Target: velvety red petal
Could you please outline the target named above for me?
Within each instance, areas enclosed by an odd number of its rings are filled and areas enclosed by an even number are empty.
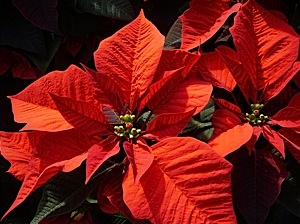
[[[145,144],[140,141],[139,140],[137,144],[132,144],[127,141],[123,143],[124,149],[127,155],[127,157],[130,163],[133,170],[134,179],[134,183],[137,184],[140,180],[140,179],[145,173],[148,170],[152,163],[154,158],[151,148]]]
[[[236,126],[237,125],[241,124],[241,120],[236,114],[229,110],[225,109],[219,109],[214,112],[212,120],[214,130],[212,138],[219,135],[223,132],[227,131],[227,130],[232,128]]]
[[[239,106],[236,105],[226,100],[218,98],[214,98],[214,100],[215,104],[219,106],[221,109],[225,109],[230,111],[238,115],[241,115],[242,113],[242,112]]]
[[[186,11],[185,11],[183,15],[179,17],[182,23],[181,48],[185,50],[189,50],[196,47],[205,42],[213,36],[221,27],[225,22],[230,15],[238,11],[240,7],[240,4],[236,4],[230,8],[229,2],[225,0],[216,1],[204,0],[201,1],[197,0],[192,0],[190,4],[190,8]]]
[[[289,151],[298,162],[299,164],[300,162],[300,133],[298,133],[292,130],[292,129],[287,128],[283,128],[279,130],[278,133],[288,144],[287,143],[287,148]]]
[[[266,102],[272,98],[276,96],[282,91],[289,81],[294,78],[295,75],[300,74],[300,62],[295,62],[293,65],[293,67],[287,71],[284,75],[280,76],[277,81],[276,81],[272,84],[268,85],[263,93],[263,100]]]
[[[148,134],[152,134],[157,139],[162,139],[168,137],[173,137],[178,135],[185,127],[194,114],[195,109],[190,111],[182,113],[166,113],[158,115],[151,121],[147,127],[146,131]]]
[[[252,103],[257,101],[257,94],[258,86],[255,77],[248,75],[245,69],[238,58],[238,54],[235,51],[228,47],[224,46],[217,47],[217,51],[233,76],[238,85],[246,100],[252,99]]]
[[[190,53],[184,50],[178,49],[173,49],[171,50],[163,50],[157,70],[153,81],[155,82],[161,79],[165,76],[165,72],[168,71],[176,70],[182,68],[182,76],[185,77],[191,70],[200,57],[200,53]]]
[[[109,126],[100,108],[86,102],[80,101],[76,101],[70,98],[65,97],[61,97],[51,94],[53,100],[59,112],[61,113],[65,120],[78,130],[82,131],[84,134],[89,135],[99,134],[104,135],[110,133]]]
[[[298,108],[287,106],[289,107],[286,107],[277,112],[274,116],[271,117],[271,120],[272,124],[280,125],[281,127],[292,128],[300,128],[300,107]]]
[[[209,81],[210,82],[215,86],[219,88],[222,88],[230,92],[232,92],[235,87],[236,83],[236,82],[227,66],[221,58],[220,54],[215,51],[214,52],[204,53],[202,53],[201,58],[198,63],[196,67],[200,73],[200,75],[205,81]]]
[[[299,109],[300,107],[300,93],[298,93],[294,95],[289,102],[288,106],[291,107],[293,107]]]
[[[240,10],[235,17],[234,24],[230,29],[239,58],[247,74],[257,85],[258,90],[261,90],[277,81],[290,69],[298,57],[299,43],[299,37],[292,27],[260,6],[255,1],[251,0],[242,6]]]
[[[253,132],[253,128],[250,124],[246,123],[243,124],[234,126],[234,127],[229,129],[210,140],[208,144],[212,147],[213,150],[219,154],[219,155],[224,157],[232,152],[233,152],[238,149],[249,141],[251,137]]]
[[[212,150],[207,144],[192,138],[168,138],[152,146],[153,152],[155,156],[155,160],[149,169],[140,180],[140,184],[134,184],[134,177],[133,170],[130,166],[123,182],[124,200],[135,218],[140,219],[147,219],[154,224],[168,223],[177,224],[221,223],[236,223],[232,202],[231,193],[231,165]]]
[[[118,140],[117,142],[116,136],[110,136],[100,142],[95,144],[88,150],[88,154],[86,164],[86,183],[89,181],[92,176],[105,161],[111,157],[115,155],[120,151],[119,142]]]
[[[41,136],[46,134],[42,132],[29,132],[31,133],[25,132],[14,133],[6,132],[0,132],[0,146],[1,144],[0,150],[1,154],[5,159],[9,161],[11,165],[8,171],[12,174],[18,179],[22,181],[26,175],[28,164],[32,157],[33,153],[32,148],[36,146]]]
[[[271,129],[270,126],[266,125],[265,124],[262,128],[262,133],[263,135],[278,152],[280,152],[283,157],[284,159],[285,157],[285,152],[284,143],[283,139],[279,136],[277,132]]]
[[[12,103],[12,107],[15,119],[15,121],[22,123],[27,123],[25,127],[21,130],[59,131],[73,128],[63,117],[58,110],[50,94],[54,94],[59,96],[71,98],[74,100],[86,102],[93,104],[95,103],[95,93],[91,79],[91,77],[76,66],[72,65],[66,71],[54,71],[39,79],[30,85],[18,94],[10,97]]]
[[[164,99],[160,101],[160,105],[152,111],[154,114],[169,113],[177,113],[186,112],[192,110],[196,108],[195,114],[201,111],[207,104],[210,98],[212,90],[212,85],[206,82],[201,81],[200,79],[194,76],[188,76],[178,87],[170,91],[168,95]]]
[[[129,110],[133,111],[135,109],[137,96],[141,96],[145,92],[152,81],[161,55],[164,42],[164,38],[150,21],[145,18],[145,17],[142,11],[137,18],[110,37],[102,41],[94,54],[96,68],[98,72],[105,74],[114,80],[119,84],[121,88],[119,91],[122,91],[125,96],[123,102],[128,104]]]
[[[27,146],[31,148],[32,153],[30,161],[28,163],[27,169],[23,171],[24,179],[21,187],[15,200],[9,209],[5,214],[4,217],[26,199],[31,193],[44,184],[51,178],[59,172],[69,172],[80,166],[82,162],[86,159],[88,150],[92,144],[90,140],[81,134],[73,130],[53,133],[44,133],[30,145]],[[8,150],[14,150],[21,146],[9,145]],[[20,143],[22,145],[26,136],[22,136],[22,141],[14,142],[18,145]],[[31,135],[35,132],[29,132],[27,137]],[[29,137],[29,142],[31,143]]]

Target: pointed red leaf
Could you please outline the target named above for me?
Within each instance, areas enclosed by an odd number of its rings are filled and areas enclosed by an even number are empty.
[[[101,210],[107,213],[112,214],[120,213],[125,214],[127,219],[131,220],[135,220],[134,219],[130,211],[125,203],[123,199],[123,194],[122,183],[124,175],[123,172],[123,168],[124,167],[121,166],[114,168],[106,177],[104,181],[99,186],[97,194],[98,204]],[[104,209],[109,209],[108,211]]]
[[[238,56],[236,52],[228,47],[224,46],[217,47],[217,51],[233,76],[237,83],[244,96],[248,101],[249,97],[254,102],[256,102],[257,98],[257,92],[258,88],[257,83],[254,77],[247,75],[247,74],[243,66],[238,58]]]
[[[234,127],[222,133],[209,141],[209,144],[212,148],[215,151],[221,156],[225,157],[225,156],[238,149],[249,141],[251,137],[253,132],[253,128],[250,124],[246,123],[243,124],[234,126]]]
[[[274,116],[271,117],[271,120],[272,124],[276,124],[282,126],[280,127],[293,128],[300,128],[300,107],[298,108],[287,106],[289,107],[286,107],[277,112]]]
[[[217,98],[214,98],[214,102],[222,109],[226,109],[238,115],[238,114],[242,114],[240,107],[226,100]]]
[[[289,102],[288,106],[290,107],[294,107],[298,109],[300,108],[300,93],[298,93],[294,95]]]
[[[257,4],[254,0],[250,0],[241,7],[235,18],[234,24],[230,29],[240,60],[247,74],[251,80],[255,80],[258,90],[264,89],[267,85],[271,85],[275,82],[292,67],[293,63],[297,60],[299,47],[299,37],[292,27],[285,22],[270,13]]]
[[[287,71],[284,75],[280,76],[277,81],[276,81],[272,84],[267,86],[266,89],[263,94],[263,98],[265,102],[278,95],[284,88],[287,84],[295,75],[300,74],[300,62],[295,62],[293,65],[293,67]]]
[[[283,139],[287,141],[287,148],[289,151],[298,162],[299,164],[300,162],[300,133],[298,133],[292,130],[292,129],[287,128],[283,128],[279,130],[278,133]]]
[[[151,151],[152,151],[150,147],[140,141],[137,142],[137,144],[132,144],[126,141],[123,144],[124,149],[127,155],[127,157],[131,165],[133,172],[134,183],[137,184],[140,180],[140,179],[150,167],[153,161],[154,157]]]
[[[190,111],[181,113],[166,113],[157,115],[149,124],[147,127],[146,132],[156,137],[154,138],[160,140],[168,137],[173,137],[178,135],[185,127],[194,114],[195,109]]]
[[[89,149],[86,164],[86,181],[84,182],[88,183],[88,182],[92,176],[105,161],[111,157],[117,154],[120,150],[119,145],[119,141],[116,140],[116,136],[111,135],[105,139],[100,142],[95,144]]]
[[[38,69],[32,66],[27,59],[20,54],[15,52],[12,52],[14,59],[15,60],[13,65],[11,69],[11,74],[12,72],[13,77],[23,79],[36,79],[42,72]]]
[[[261,127],[255,126],[253,128],[253,133],[250,139],[246,144],[246,146],[249,152],[249,154],[252,154],[253,151],[255,151],[255,145],[260,136],[262,131]]]
[[[82,65],[86,72],[92,75],[95,88],[96,95],[99,102],[99,103],[112,107],[117,111],[120,113],[125,113],[125,106],[122,100],[125,96],[122,95],[122,91],[120,91],[120,87],[118,83],[116,83],[114,79],[111,78],[105,74],[101,74],[83,65]]]
[[[173,49],[171,50],[163,50],[162,53],[158,67],[153,81],[155,82],[163,78],[165,75],[164,73],[167,71],[177,70],[178,69],[183,68],[182,72],[182,76],[185,77],[190,72],[192,68],[199,59],[201,54],[197,53],[190,53],[184,50],[178,49]]]
[[[141,183],[134,185],[133,170],[130,165],[123,182],[124,200],[135,218],[140,219],[147,219],[154,224],[166,223],[179,224],[219,223],[236,223],[232,205],[231,190],[231,165],[212,150],[207,144],[192,138],[179,138],[175,137],[168,138],[152,146],[153,152],[155,156],[155,160],[150,168],[139,181]]]
[[[221,27],[225,22],[230,15],[238,11],[240,7],[240,4],[235,4],[231,9],[228,1],[219,1],[201,0],[203,1],[196,0],[192,0],[190,4],[190,8],[180,17],[182,24],[182,33],[181,40],[182,38],[181,48],[185,50],[189,50],[196,47],[205,42],[213,36]]]
[[[100,108],[86,102],[80,101],[76,101],[70,98],[65,97],[61,97],[51,94],[53,100],[58,110],[62,115],[68,123],[69,123],[75,128],[81,131],[87,135],[102,134],[106,134],[110,133],[108,124]]]
[[[236,83],[230,71],[222,59],[220,55],[220,54],[215,51],[208,53],[204,53],[202,54],[197,67],[199,71],[201,76],[205,81],[209,81],[215,86],[219,88],[222,88],[230,92],[232,92],[235,87]]]
[[[183,68],[179,69],[165,72],[163,77],[159,80],[151,85],[148,90],[146,96],[141,100],[138,111],[142,111],[146,106],[152,111],[160,107],[168,97],[171,91],[175,89],[176,90],[183,80],[183,78],[182,74]]]
[[[285,157],[285,151],[283,139],[279,136],[277,132],[271,129],[270,126],[266,125],[265,124],[262,128],[262,131],[263,135],[278,152],[280,152],[283,157],[284,159]]]
[[[26,137],[28,137],[30,144],[32,137],[38,136],[38,139],[35,139],[32,144],[26,146],[31,148],[32,154],[26,170],[22,171],[24,175],[24,180],[17,196],[14,202],[4,216],[5,216],[21,203],[35,190],[44,184],[58,172],[69,172],[80,166],[80,164],[87,158],[87,151],[92,144],[90,140],[83,135],[73,130],[69,130],[61,132],[49,133],[43,132],[40,136],[34,132],[30,132],[26,135],[21,136],[22,141],[16,142],[14,143],[21,144],[20,146],[12,145],[5,145],[8,147],[5,151],[11,150],[14,151],[24,144]]]
[[[64,71],[54,71],[39,79],[30,85],[17,95],[10,97],[14,115],[16,121],[22,123],[27,123],[23,130],[59,131],[73,128],[63,117],[58,110],[50,94],[51,93],[59,96],[72,98],[74,100],[88,102],[94,104],[95,102],[95,94],[92,82],[91,77],[77,67],[73,65]]]
[[[195,114],[201,111],[207,104],[210,98],[212,90],[212,85],[206,82],[201,81],[198,77],[193,76],[189,76],[175,89],[171,90],[165,98],[160,103],[159,107],[155,108],[152,112],[155,114],[166,113],[177,113],[186,112],[196,108]]]
[[[162,51],[164,41],[164,37],[159,32],[153,24],[145,18],[142,11],[137,18],[112,36],[102,41],[101,42],[99,47],[94,54],[96,67],[99,72],[107,75],[119,84],[124,95],[124,103],[127,103],[130,110],[133,111],[136,103],[135,101],[136,95],[141,96],[147,89],[153,79]]]
[[[0,152],[3,157],[11,163],[11,166],[8,171],[10,173],[20,180],[23,180],[27,172],[28,164],[32,157],[32,148],[36,146],[38,142],[39,137],[46,133],[40,132],[34,132],[30,133],[26,132],[15,133],[5,132],[0,132]]]
[[[212,120],[214,130],[212,138],[219,135],[224,132],[236,126],[237,125],[241,124],[241,120],[236,114],[229,110],[223,109],[219,109],[214,112]]]

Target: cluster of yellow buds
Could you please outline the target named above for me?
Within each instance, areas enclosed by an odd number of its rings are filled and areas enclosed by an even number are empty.
[[[261,110],[264,106],[264,104],[252,104],[250,105],[252,112],[251,114],[247,113],[246,114],[246,118],[251,124],[256,125],[261,125],[265,123],[268,119],[269,117],[264,115],[260,113]]]
[[[141,133],[141,129],[139,129],[135,128],[133,124],[135,117],[135,115],[127,114],[124,115],[120,115],[120,119],[125,122],[124,123],[123,125],[114,126],[114,132],[117,136],[121,137],[125,137],[131,139],[139,137],[140,133]]]

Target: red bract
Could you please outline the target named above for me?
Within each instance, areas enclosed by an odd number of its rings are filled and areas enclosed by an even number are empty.
[[[215,1],[205,0],[194,0],[190,2],[190,7],[180,18],[182,25],[182,41],[181,48],[187,50],[194,48],[205,42],[213,36],[221,27],[225,22],[230,15],[238,11],[241,5],[240,3],[233,5],[235,6],[230,7],[230,2],[226,0]]]
[[[234,25],[230,30],[237,50],[236,52],[226,47],[219,47],[218,51],[235,79],[241,91],[248,102],[268,104],[269,100],[277,95],[297,73],[300,69],[300,62],[296,61],[298,56],[299,44],[299,37],[290,26],[280,19],[278,19],[270,13],[251,0],[246,3],[237,14]],[[295,113],[286,113],[292,109],[288,107],[274,116],[274,122],[267,122],[266,121],[272,118],[262,118],[262,115],[266,116],[270,115],[270,111],[265,111],[261,112],[262,108],[255,110],[254,106],[250,109],[250,105],[244,113],[248,112],[250,115],[241,114],[242,110],[237,105],[231,104],[225,101],[219,101],[219,103],[224,109],[214,115],[215,125],[220,125],[220,120],[226,121],[228,116],[234,120],[247,119],[256,127],[249,128],[249,125],[240,125],[241,121],[234,124],[230,122],[223,127],[217,127],[225,132],[212,140],[210,144],[219,151],[221,155],[225,155],[235,150],[240,146],[248,142],[253,132],[252,140],[247,144],[251,151],[261,132],[264,136],[284,157],[284,147],[282,139],[274,129],[270,125],[277,124],[283,127],[289,126],[298,127],[295,120],[299,120],[299,116]],[[236,144],[230,144],[234,147],[228,147],[221,143],[230,135],[236,136],[235,140]],[[279,117],[286,122],[280,122],[274,123]],[[258,91],[263,91],[259,100],[258,98]],[[257,121],[258,115],[261,116],[261,121]],[[252,123],[255,119],[258,123]]]
[[[169,203],[181,214],[179,218],[172,213],[164,217],[164,222],[183,223],[235,223],[231,199],[230,182],[230,165],[206,144],[191,138],[168,138],[178,135],[193,115],[201,110],[208,102],[212,89],[211,85],[202,81],[189,72],[200,56],[179,50],[175,50],[167,52],[162,50],[164,38],[152,24],[141,13],[136,19],[112,36],[101,43],[94,55],[97,72],[87,68],[83,71],[75,66],[71,66],[64,72],[54,71],[36,81],[20,93],[11,98],[16,121],[26,123],[24,130],[35,130],[31,132],[2,134],[1,154],[14,164],[10,170],[24,180],[16,200],[6,214],[20,204],[30,193],[43,184],[60,171],[68,172],[78,167],[86,158],[86,183],[105,161],[123,149],[130,164],[123,184],[124,200],[134,217],[140,219],[140,215],[136,213],[136,205],[132,203],[133,198],[132,192],[144,177],[140,191],[147,193],[146,197],[139,195],[138,201],[149,200],[151,210],[161,208],[161,214],[157,214],[154,223],[159,223]],[[162,188],[162,193],[152,195],[160,197],[156,204],[148,197],[154,183],[149,180],[149,188],[144,183],[150,177],[155,178],[171,188]],[[146,143],[145,137],[160,142],[150,147]],[[143,214],[144,218],[154,220],[152,215]],[[221,197],[217,201],[213,198],[217,195]],[[25,158],[20,157],[25,149]],[[172,61],[172,66],[168,65],[167,61]],[[213,187],[207,184],[214,182]],[[150,117],[155,114],[154,120]],[[24,171],[18,170],[25,167]],[[195,184],[200,184],[195,189]],[[16,138],[15,142],[10,140]],[[176,194],[172,195],[176,189]]]
[[[20,54],[11,50],[5,48],[1,48],[0,51],[0,75],[2,75],[10,71],[10,72],[14,78],[27,79],[35,79],[39,77],[42,73],[43,72],[38,69],[33,67],[27,60],[27,59]]]

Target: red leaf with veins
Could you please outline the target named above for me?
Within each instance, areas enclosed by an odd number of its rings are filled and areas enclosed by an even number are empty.
[[[278,152],[280,152],[283,157],[284,159],[285,157],[284,144],[283,140],[276,131],[273,130],[269,127],[271,126],[264,125],[262,128],[262,133],[265,138],[269,141]]]
[[[151,85],[148,90],[146,95],[142,100],[140,103],[139,107],[139,111],[140,111],[147,106],[150,110],[154,110],[160,107],[160,106],[169,96],[171,91],[175,89],[183,82],[183,78],[182,73],[183,68],[178,69],[170,71],[164,73],[164,76],[159,80]]]
[[[179,224],[220,223],[236,223],[235,217],[232,205],[231,190],[231,165],[212,150],[207,144],[192,138],[180,138],[175,137],[168,138],[156,144],[151,147],[155,156],[155,160],[149,169],[140,180],[140,183],[134,185],[134,177],[131,165],[123,181],[124,200],[135,218],[140,219],[147,219],[154,224],[166,223]]]
[[[291,99],[288,104],[289,107],[294,107],[298,109],[300,108],[300,93],[298,93],[294,95]]]
[[[258,89],[256,81],[252,76],[248,75],[247,74],[243,66],[239,60],[236,52],[230,48],[225,46],[221,46],[217,48],[217,51],[233,76],[241,90],[246,100],[250,99],[254,102],[256,102],[257,98],[257,91]]]
[[[276,81],[272,84],[271,85],[267,85],[266,89],[263,93],[263,100],[266,102],[270,100],[272,98],[278,95],[284,88],[287,84],[292,79],[298,74],[300,74],[300,61],[299,63],[298,61],[294,63],[292,68],[290,69]]]
[[[123,194],[122,183],[124,176],[123,171],[123,167],[121,166],[113,169],[106,177],[102,184],[100,184],[98,190],[97,194],[98,204],[101,210],[107,213],[112,214],[120,213],[125,214],[128,219],[132,221],[134,220],[134,219],[130,211],[125,203],[123,199]]]
[[[136,95],[140,96],[144,94],[154,78],[154,74],[158,65],[164,42],[164,38],[152,23],[145,18],[142,11],[139,16],[133,21],[110,37],[102,41],[94,54],[96,67],[98,72],[105,74],[119,84],[124,96],[123,102],[128,104],[129,110],[133,111],[136,104],[135,100]]]
[[[112,106],[114,109],[120,113],[126,113],[125,109],[126,109],[124,104],[122,101],[123,97],[122,95],[122,91],[120,91],[120,87],[118,83],[115,82],[115,81],[105,74],[101,74],[83,65],[84,68],[86,72],[92,75],[93,79],[94,86],[97,98],[98,101],[102,104],[104,104],[108,106]]]
[[[271,85],[280,79],[282,75],[292,68],[294,62],[297,60],[299,47],[299,36],[287,23],[277,18],[257,4],[254,0],[250,0],[242,6],[240,11],[236,15],[234,24],[230,29],[239,58],[249,78],[257,85],[257,89],[260,90],[264,89],[267,85]],[[244,82],[242,88],[251,83]]]
[[[83,135],[73,130],[68,130],[66,131],[53,133],[41,132],[30,132],[5,134],[0,136],[1,142],[1,153],[6,159],[6,154],[8,159],[12,157],[15,152],[15,158],[20,158],[21,154],[27,155],[22,162],[23,171],[19,171],[23,182],[18,194],[14,202],[6,213],[2,219],[10,212],[26,199],[28,195],[47,182],[51,178],[59,172],[69,172],[80,166],[80,165],[86,158],[88,149],[92,144],[90,140]],[[17,164],[12,161],[14,169],[19,168]],[[27,165],[25,164],[28,158]]]
[[[176,89],[171,90],[165,98],[165,99],[161,100],[159,107],[158,107],[152,111],[154,114],[167,113],[177,113],[186,112],[196,108],[195,114],[201,111],[207,104],[210,98],[212,90],[212,85],[209,83],[201,81],[201,80],[193,75],[189,75]]]
[[[163,50],[162,53],[158,67],[153,81],[155,82],[165,77],[165,72],[168,71],[176,70],[182,68],[183,68],[182,72],[182,76],[185,77],[191,70],[200,57],[200,55],[197,51],[196,55],[195,53],[190,53],[186,51],[179,49],[174,49],[170,50]]]
[[[214,98],[214,102],[222,109],[226,109],[238,115],[242,115],[242,113],[240,107],[226,100],[217,98]]]
[[[237,125],[223,132],[214,138],[210,140],[208,144],[211,146],[213,150],[217,152],[219,155],[224,157],[229,154],[235,151],[248,142],[251,138],[253,132],[253,128],[250,124],[246,123],[238,125]]]
[[[212,120],[214,131],[212,138],[213,138],[216,136],[217,136],[223,132],[236,126],[237,125],[241,124],[241,120],[240,119],[236,114],[229,110],[223,109],[219,109],[215,111],[213,115]]]
[[[146,132],[156,137],[154,138],[160,140],[168,137],[177,136],[185,127],[194,114],[195,109],[190,111],[182,113],[166,113],[158,115],[151,121],[147,127]]]
[[[86,178],[85,182],[88,183],[88,182],[92,176],[98,169],[103,163],[111,157],[117,154],[120,150],[119,143],[116,139],[116,136],[112,135],[110,136],[109,136],[105,139],[93,145],[88,151],[88,153],[86,163]]]
[[[40,132],[29,133],[25,132],[16,133],[4,132],[0,132],[0,140],[1,147],[0,149],[1,155],[5,157],[9,161],[11,165],[8,171],[18,179],[22,181],[26,175],[28,164],[32,156],[32,151],[34,147],[38,144],[39,138],[46,133]]]
[[[95,105],[95,91],[92,84],[91,77],[72,64],[66,71],[54,71],[34,82],[18,94],[10,97],[12,105],[15,121],[21,123],[27,123],[25,127],[21,130],[30,130],[51,131],[51,132],[71,129],[72,127],[63,117],[58,110],[50,94],[51,93],[58,96],[71,98],[74,100],[88,102]]]
[[[255,149],[255,145],[260,136],[262,131],[261,127],[255,126],[253,128],[253,132],[252,136],[248,142],[246,144],[247,149],[248,149],[250,155]]]
[[[109,127],[105,118],[100,108],[86,102],[80,101],[76,101],[70,98],[65,97],[61,97],[51,94],[53,100],[59,111],[65,119],[68,122],[75,128],[81,131],[87,135],[93,135],[97,134],[102,135],[109,134],[110,132]]]
[[[280,127],[293,128],[300,128],[300,106],[299,108],[293,107],[287,106],[289,107],[286,107],[277,112],[271,119],[272,124],[276,124],[282,126]]]
[[[123,144],[124,149],[127,155],[127,157],[133,170],[134,179],[134,183],[137,184],[140,180],[140,179],[150,167],[153,161],[154,156],[153,156],[151,148],[140,140],[139,141],[138,139],[137,144],[132,144],[126,141]]]
[[[189,50],[196,47],[205,42],[213,36],[221,27],[225,22],[230,15],[238,11],[240,7],[240,4],[236,4],[230,8],[228,0],[221,0],[217,1],[205,0],[200,1],[198,0],[192,0],[190,4],[190,8],[186,11],[185,11],[183,15],[179,17],[182,23],[182,31],[181,40],[182,38],[181,48],[185,50]]]
[[[283,139],[287,141],[288,145],[287,149],[289,150],[289,151],[298,162],[299,164],[300,162],[300,133],[298,133],[292,130],[292,129],[287,128],[283,128],[279,130],[278,133]]]
[[[235,87],[236,83],[230,71],[227,67],[223,60],[221,58],[220,54],[215,51],[214,52],[204,53],[202,53],[201,58],[198,63],[197,66],[195,66],[200,73],[200,76],[206,81],[210,81],[213,85],[217,87],[222,88],[230,92],[232,92]]]

